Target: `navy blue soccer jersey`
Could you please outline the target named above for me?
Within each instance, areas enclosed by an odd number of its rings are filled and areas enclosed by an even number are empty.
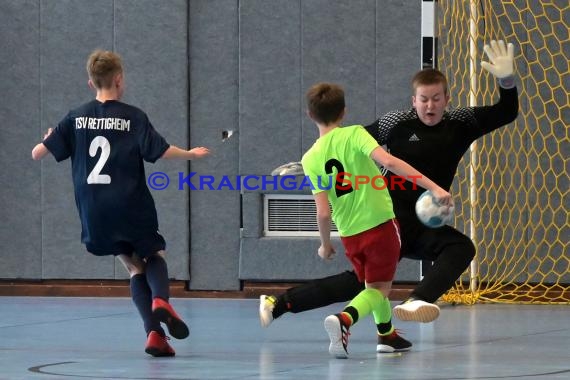
[[[146,114],[136,107],[117,101],[107,101],[103,103],[93,100],[69,112],[43,143],[58,162],[70,158],[72,162],[72,175],[76,202],[82,226],[81,242],[98,250],[115,249],[117,243],[129,243],[143,241],[150,234],[156,234],[158,229],[157,213],[153,199],[147,186],[143,161],[154,162],[164,154],[170,146],[163,137],[155,131]]]

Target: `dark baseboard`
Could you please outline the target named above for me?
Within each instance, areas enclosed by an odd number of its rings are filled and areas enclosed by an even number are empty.
[[[129,280],[40,280],[36,281],[26,280],[0,280],[0,296],[73,297],[130,297]],[[221,298],[244,299],[257,298],[263,294],[280,294],[289,288],[300,284],[293,282],[243,282],[243,290],[227,291],[203,290],[194,290],[188,289],[186,281],[172,280],[170,284],[171,298]],[[390,297],[393,300],[404,300],[413,289],[413,285],[405,284],[394,284]]]

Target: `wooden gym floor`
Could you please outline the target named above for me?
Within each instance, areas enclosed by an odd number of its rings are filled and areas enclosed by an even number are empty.
[[[40,297],[0,296],[0,380],[27,379],[269,379],[391,379],[396,380],[427,379],[431,380],[472,379],[570,379],[570,309],[568,305],[552,306],[532,305],[479,304],[472,306],[442,306],[441,318],[429,324],[394,321],[396,325],[414,345],[411,351],[403,354],[376,354],[375,327],[371,318],[364,319],[351,329],[349,344],[350,359],[341,360],[328,357],[328,336],[323,327],[323,319],[329,314],[338,312],[344,305],[338,304],[303,313],[284,315],[266,329],[260,327],[258,317],[258,300],[250,298],[173,298],[171,302],[188,323],[191,330],[189,339],[169,341],[176,351],[175,358],[154,358],[144,353],[145,336],[140,319],[129,297]]]

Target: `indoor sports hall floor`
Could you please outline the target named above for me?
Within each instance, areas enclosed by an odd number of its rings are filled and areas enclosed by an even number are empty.
[[[374,328],[371,317],[353,327],[349,342],[349,360],[330,359],[328,352],[328,338],[321,323],[327,315],[339,311],[341,304],[296,315],[290,314],[277,320],[266,330],[259,326],[257,310],[259,301],[252,299],[172,299],[173,304],[190,325],[190,338],[170,341],[178,354],[173,358],[153,358],[144,353],[145,336],[138,316],[129,298],[84,298],[0,297],[0,379],[220,379],[390,379],[397,380],[420,379],[570,379],[570,310],[569,306],[507,305],[443,306],[440,318],[432,324],[403,323],[396,321],[397,325],[414,344],[413,350],[403,354],[376,354]]]

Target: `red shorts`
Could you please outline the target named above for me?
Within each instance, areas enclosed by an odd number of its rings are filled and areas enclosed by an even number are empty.
[[[359,281],[368,283],[392,281],[394,276],[399,259],[401,246],[399,226],[395,218],[390,220],[371,229],[358,234],[346,237],[340,237],[345,248],[346,254],[353,266]]]

